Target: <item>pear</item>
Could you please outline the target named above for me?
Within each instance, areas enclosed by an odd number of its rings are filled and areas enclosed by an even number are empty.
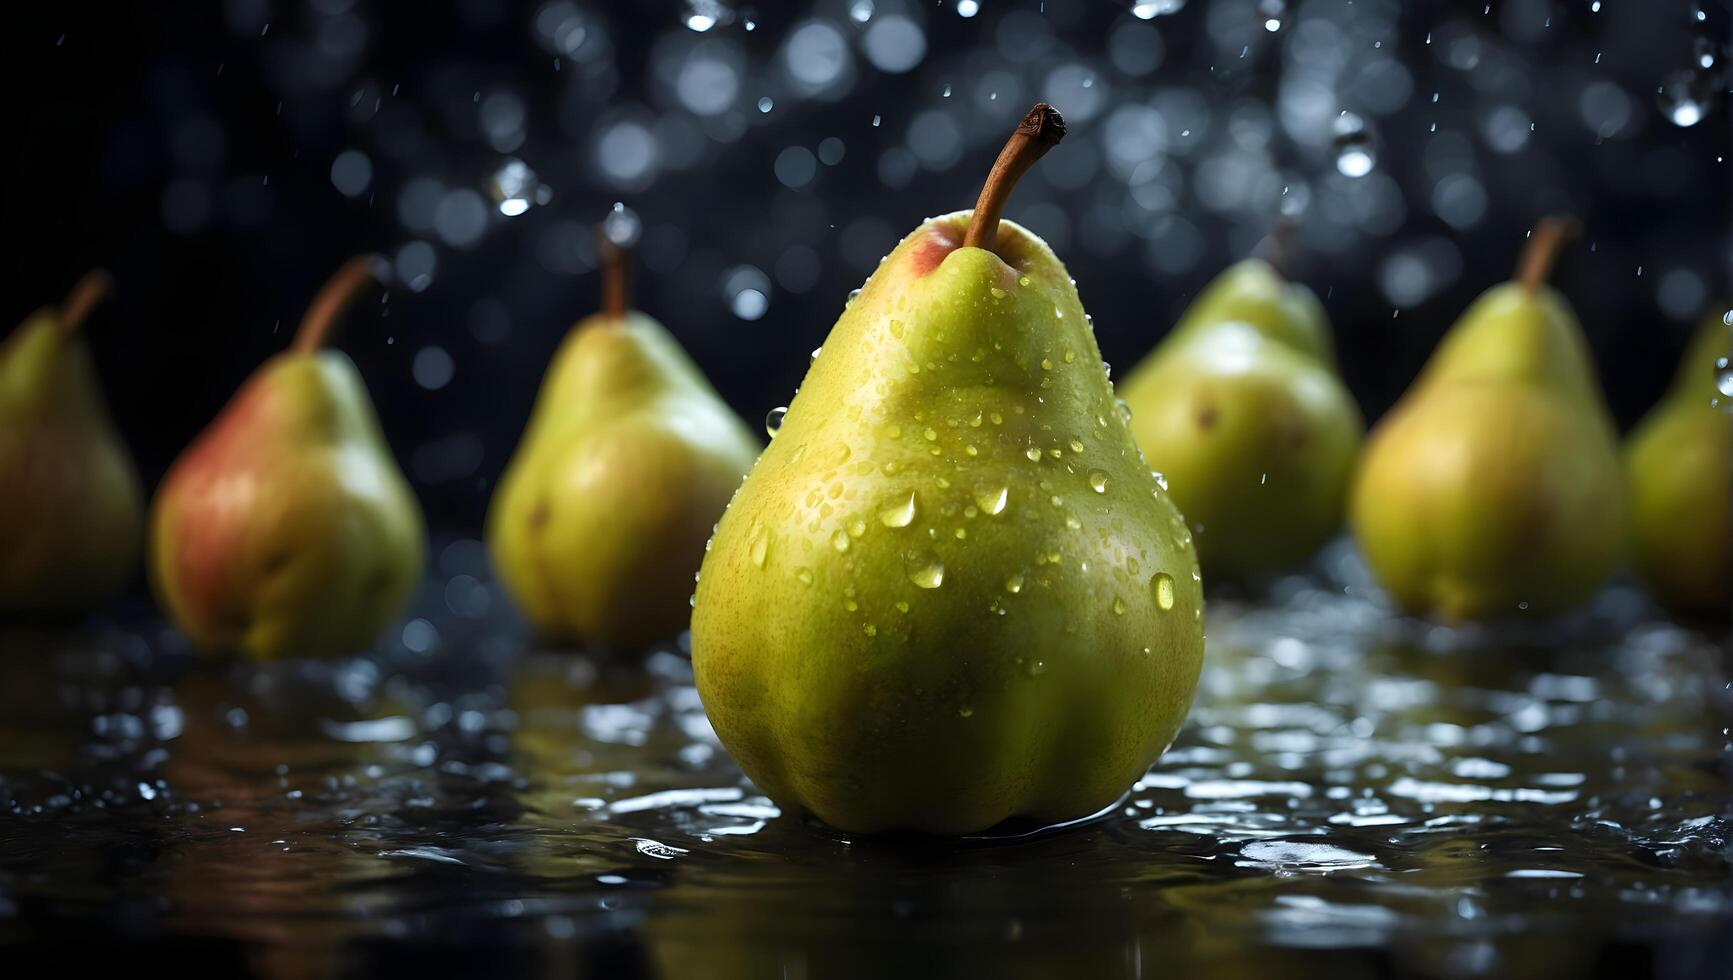
[[[362,255],[343,266],[314,300],[289,350],[268,360],[172,466],[152,503],[150,572],[158,599],[194,646],[206,652],[238,651],[259,659],[350,654],[365,648],[403,609],[422,573],[426,534],[419,506],[385,442],[361,378],[348,357],[321,347],[333,323],[362,286],[374,278],[380,259]]]
[[[1273,264],[1253,257],[1230,267],[1204,290],[1164,341],[1127,378],[1120,391],[1131,412],[1131,429],[1150,466],[1164,475],[1176,503],[1192,527],[1203,568],[1213,576],[1240,577],[1301,562],[1336,533],[1341,524],[1349,480],[1365,427],[1360,412],[1337,374],[1327,318],[1315,295],[1305,285],[1289,282]]]
[[[82,278],[59,308],[39,310],[0,344],[0,542],[0,616],[51,619],[86,613],[125,587],[137,566],[142,543],[143,498],[136,470],[109,418],[79,326],[110,289],[107,274],[96,270]]]
[[[753,782],[783,806],[851,832],[968,833],[1015,817],[1046,824],[1084,817],[1114,803],[1169,744],[1188,710],[1203,656],[1201,581],[1189,533],[1173,503],[1141,460],[1119,411],[1086,314],[1066,269],[1043,241],[1000,215],[1016,179],[1064,133],[1059,113],[1037,104],[1006,144],[974,209],[925,220],[887,256],[834,325],[771,442],[724,515],[702,569],[692,621],[692,653],[698,691],[719,739]]]
[[[1636,572],[1659,601],[1678,612],[1726,618],[1733,604],[1733,533],[1728,512],[1733,506],[1733,402],[1728,360],[1733,357],[1733,332],[1719,313],[1706,316],[1691,342],[1669,391],[1630,434],[1625,451],[1631,515],[1632,558]]]
[[[1449,622],[1556,613],[1582,602],[1608,578],[1621,554],[1626,519],[1623,483],[1614,430],[1581,329],[1565,299],[1543,282],[1569,226],[1558,218],[1540,223],[1524,253],[1517,280],[1488,289],[1451,328],[1416,381],[1372,432],[1351,491],[1349,523],[1373,575],[1402,608]]]
[[[493,564],[507,591],[543,635],[561,641],[590,641],[622,650],[676,637],[688,624],[693,577],[700,566],[707,536],[763,446],[720,398],[667,330],[654,319],[628,308],[624,251],[603,235],[598,237],[604,261],[604,310],[574,325],[544,379],[528,426],[490,504],[485,534]]]

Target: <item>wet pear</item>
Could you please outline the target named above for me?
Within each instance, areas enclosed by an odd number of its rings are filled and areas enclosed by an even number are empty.
[[[348,262],[319,293],[289,349],[263,364],[170,469],[152,504],[150,572],[159,600],[194,646],[209,653],[238,651],[259,659],[350,654],[367,647],[403,609],[422,573],[426,534],[419,506],[383,438],[363,383],[351,361],[339,352],[320,349],[331,325],[361,287],[373,278],[378,258],[365,256]]]
[[[1120,391],[1131,412],[1131,429],[1150,467],[1164,475],[1174,499],[1195,532],[1201,562],[1209,574],[1235,577],[1294,564],[1315,552],[1341,525],[1348,485],[1364,429],[1361,413],[1337,374],[1327,318],[1315,295],[1306,286],[1288,281],[1270,262],[1250,258],[1229,268],[1206,288],[1159,347],[1128,376]]]
[[[625,256],[604,237],[606,295],[603,312],[579,321],[562,344],[544,380],[528,426],[491,502],[485,534],[495,569],[510,595],[544,636],[565,641],[587,641],[629,650],[676,637],[688,624],[693,583],[710,532],[763,446],[714,391],[666,328],[627,306]]]
[[[0,343],[0,542],[0,616],[49,619],[85,613],[123,588],[136,569],[142,545],[143,500],[137,473],[107,413],[89,355],[78,328],[109,290],[107,274],[95,271],[81,280],[59,308],[38,310]]]
[[[1632,557],[1636,572],[1656,598],[1675,611],[1726,618],[1733,602],[1733,534],[1728,511],[1733,507],[1733,368],[1733,329],[1718,311],[1707,316],[1698,329],[1669,391],[1632,431],[1626,446],[1626,469],[1631,512]]]
[[[1565,300],[1543,282],[1568,225],[1551,218],[1535,229],[1516,280],[1485,292],[1450,330],[1417,380],[1372,432],[1351,490],[1349,524],[1373,574],[1400,607],[1451,622],[1554,613],[1584,601],[1608,578],[1620,556],[1626,524],[1624,484],[1613,427],[1580,326]]]
[[[1189,707],[1202,659],[1202,587],[1189,534],[1173,504],[1141,461],[1117,406],[1087,317],[1066,269],[1043,241],[1000,215],[1015,180],[1064,132],[1058,113],[1041,104],[1026,117],[1001,154],[974,209],[923,221],[878,267],[832,328],[776,435],[723,517],[702,569],[691,628],[698,691],[718,736],[753,781],[786,809],[811,813],[846,832],[971,833],[1014,817],[1052,824],[1111,806],[1169,744]]]

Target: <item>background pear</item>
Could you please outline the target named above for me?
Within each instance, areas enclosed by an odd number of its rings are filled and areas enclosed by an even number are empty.
[[[1537,227],[1525,252],[1517,280],[1485,292],[1450,330],[1417,380],[1371,433],[1349,501],[1351,527],[1373,574],[1401,607],[1448,621],[1558,612],[1581,602],[1608,578],[1620,555],[1625,533],[1624,482],[1613,428],[1580,327],[1564,299],[1542,282],[1568,227],[1554,218]]]
[[[1659,601],[1678,611],[1726,618],[1733,604],[1733,533],[1728,512],[1733,508],[1733,397],[1728,394],[1729,359],[1733,357],[1733,330],[1717,311],[1704,318],[1685,355],[1670,390],[1631,432],[1625,452],[1630,504],[1632,554],[1635,571]]]
[[[970,833],[1018,816],[1045,823],[1085,816],[1113,803],[1172,740],[1189,706],[1202,659],[1201,582],[1187,529],[1130,440],[1071,276],[1043,241],[999,216],[1015,179],[1064,131],[1059,115],[1043,104],[1029,114],[1001,155],[975,209],[926,220],[894,249],[843,312],[793,400],[780,429],[724,515],[704,564],[692,620],[693,661],[699,693],[720,740],[756,784],[785,807],[809,812],[848,832]]]
[[[210,652],[238,651],[260,658],[351,654],[367,646],[402,610],[422,574],[426,535],[420,508],[383,438],[364,386],[352,362],[339,352],[320,349],[327,331],[360,287],[372,279],[378,258],[364,255],[341,268],[310,307],[290,350],[268,360],[172,466],[153,502],[150,570],[158,598],[195,647]]]
[[[604,311],[579,322],[564,341],[544,379],[528,428],[493,497],[485,532],[493,563],[508,592],[543,634],[564,641],[588,640],[624,649],[675,638],[688,623],[693,582],[710,532],[763,446],[714,391],[672,336],[654,319],[627,308],[625,255],[604,237]]]
[[[1175,501],[1196,534],[1200,561],[1210,574],[1237,576],[1290,565],[1310,555],[1340,528],[1349,481],[1364,429],[1361,413],[1337,375],[1327,319],[1314,294],[1304,285],[1290,282],[1269,262],[1251,258],[1232,266],[1206,288],[1159,347],[1128,376],[1120,391],[1132,413],[1130,427],[1150,467],[1164,475]]]
[[[0,343],[0,543],[0,615],[51,619],[86,612],[125,586],[138,562],[142,544],[143,502],[137,473],[107,413],[86,346],[78,331],[82,321],[109,290],[108,276],[98,270],[82,278],[59,308],[38,310]]]

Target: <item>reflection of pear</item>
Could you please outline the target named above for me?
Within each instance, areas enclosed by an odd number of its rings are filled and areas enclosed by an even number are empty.
[[[1401,607],[1447,619],[1477,619],[1559,611],[1582,601],[1607,579],[1619,556],[1624,534],[1625,503],[1614,432],[1579,325],[1564,299],[1542,283],[1565,228],[1551,220],[1537,229],[1524,256],[1521,281],[1497,286],[1480,297],[1449,332],[1418,379],[1372,433],[1349,502],[1351,526],[1373,574]]]
[[[153,507],[151,572],[159,599],[195,646],[210,651],[239,650],[260,658],[352,653],[366,646],[399,614],[421,574],[425,535],[419,506],[386,446],[360,376],[346,356],[319,348],[332,322],[362,284],[370,280],[376,259],[364,256],[342,268],[312,305],[291,350],[269,360],[176,462],[159,490]]]
[[[1229,268],[1201,294],[1163,343],[1129,375],[1120,391],[1132,413],[1131,428],[1151,468],[1164,474],[1176,503],[1197,534],[1197,548],[1206,572],[1237,575],[1289,565],[1310,555],[1337,531],[1363,426],[1359,410],[1335,373],[1333,349],[1323,309],[1307,287],[1286,281],[1269,263],[1252,258]]]
[[[646,315],[626,309],[623,256],[604,239],[608,284],[606,310],[579,323],[565,340],[548,373],[523,440],[501,480],[488,514],[487,540],[497,572],[513,597],[543,634],[563,640],[589,640],[632,649],[675,637],[687,624],[693,576],[701,562],[705,539],[762,447],[722,401],[666,329]]]
[[[1063,131],[1057,114],[1043,104],[1030,113],[1002,154],[975,209],[925,221],[887,257],[839,319],[793,401],[780,431],[725,514],[704,565],[691,626],[696,685],[719,738],[755,783],[786,808],[804,808],[844,830],[963,833],[1018,815],[1049,823],[1082,816],[1112,803],[1170,742],[1189,705],[1202,657],[1201,588],[1189,532],[1139,456],[1119,413],[1088,322],[1066,269],[1042,241],[998,216],[1014,181]]]
[[[1728,359],[1733,357],[1733,332],[1718,313],[1704,319],[1684,358],[1671,389],[1630,434],[1626,458],[1631,507],[1633,556],[1636,571],[1659,600],[1675,610],[1727,617],[1733,602],[1733,534],[1728,513],[1733,506],[1733,399],[1716,386],[1718,377],[1728,377]]]
[[[51,618],[83,612],[123,588],[136,566],[142,541],[143,503],[137,474],[107,414],[79,327],[90,310],[108,291],[107,275],[96,271],[83,278],[60,308],[37,311],[0,344],[0,552],[0,614]]]

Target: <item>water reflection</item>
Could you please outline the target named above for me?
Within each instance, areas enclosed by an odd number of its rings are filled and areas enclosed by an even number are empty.
[[[408,644],[340,664],[214,665],[193,662],[156,625],[0,636],[0,943],[89,935],[185,947],[196,963],[238,964],[272,977],[428,966],[603,976],[1151,975],[1203,968],[1223,973],[1555,975],[1608,967],[1683,976],[1725,965],[1731,928],[1728,658],[1724,645],[1656,617],[1633,591],[1612,589],[1585,615],[1541,629],[1445,631],[1383,613],[1351,558],[1337,551],[1313,574],[1273,582],[1268,602],[1212,601],[1209,654],[1196,708],[1177,744],[1109,815],[1057,834],[948,844],[851,840],[782,812],[741,777],[715,741],[677,646],[639,663],[533,647],[509,621],[443,603],[444,582],[429,583],[420,613],[440,642]]]

